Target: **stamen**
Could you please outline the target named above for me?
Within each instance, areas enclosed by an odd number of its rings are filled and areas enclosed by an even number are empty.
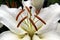
[[[32,16],[31,12],[31,8],[30,10],[26,5],[25,8],[26,8],[30,15],[31,16]]]
[[[29,18],[30,21],[36,30],[37,31],[38,30],[35,24],[31,18]]]
[[[40,21],[46,25],[46,22],[36,15],[33,15],[40,20]]]
[[[17,27],[19,27],[22,22],[28,17],[26,16],[23,18],[22,19],[18,24]]]
[[[18,18],[22,13],[23,11],[24,13],[24,9],[22,9],[16,17],[16,22],[18,19]]]
[[[40,11],[41,10],[37,10],[37,8],[35,12],[36,14],[37,15],[38,15]]]

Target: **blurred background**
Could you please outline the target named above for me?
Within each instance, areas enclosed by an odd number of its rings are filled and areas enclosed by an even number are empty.
[[[18,8],[20,6],[24,6],[22,4],[22,0],[0,0],[0,5],[3,4],[8,5],[6,6],[13,7],[14,9],[14,7]],[[51,5],[49,4],[59,3],[60,5],[60,0],[45,0],[44,7]],[[26,1],[28,0],[23,0]]]
[[[23,9],[22,0],[0,0],[0,5],[4,4],[11,8],[17,8],[21,6],[22,6]],[[59,3],[60,5],[60,0],[45,0],[43,7],[46,7],[50,5],[55,3]],[[4,31],[10,30],[3,25],[2,29],[1,27],[0,29],[0,33],[2,33]],[[23,0],[26,1],[28,0]],[[60,22],[60,21],[59,20],[59,22]]]

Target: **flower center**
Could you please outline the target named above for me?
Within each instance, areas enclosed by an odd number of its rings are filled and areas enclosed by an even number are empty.
[[[39,16],[37,16],[37,14],[36,15],[34,15],[34,18],[32,19],[31,7],[29,8],[27,6],[24,7],[27,9],[28,13],[30,15],[30,18],[28,18],[28,15],[21,19],[21,21],[18,23],[17,27],[19,27],[22,22],[25,21],[25,19],[27,19],[27,23],[24,24],[28,25],[29,28],[28,30],[29,30],[28,32],[31,37],[34,34],[34,32],[38,30],[37,26],[35,25],[34,20],[36,18],[46,25],[46,22],[43,20]],[[16,21],[18,20],[19,16],[25,11],[25,9],[23,9],[18,13],[18,15],[16,16]],[[30,21],[28,22],[28,20]],[[34,27],[34,29],[32,27]],[[34,31],[35,28],[35,31]],[[30,23],[29,23],[30,22]]]

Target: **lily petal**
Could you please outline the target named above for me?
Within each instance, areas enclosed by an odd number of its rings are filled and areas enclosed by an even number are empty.
[[[21,28],[17,28],[17,26],[18,22],[7,12],[3,11],[5,10],[0,10],[0,14],[1,12],[0,17],[0,22],[3,24],[13,32],[20,35],[23,34],[27,33],[25,32],[27,31],[25,31],[20,27]]]
[[[43,40],[60,40],[60,35],[58,35],[55,31],[51,31],[49,32],[48,32],[44,34],[43,35]]]
[[[60,18],[60,5],[59,7],[55,9],[52,13],[52,14],[55,13],[46,23],[48,24],[41,26],[43,27],[38,30],[39,32],[37,33],[42,33],[40,34],[44,33],[44,31],[47,32],[50,30],[51,32],[52,28],[54,30],[56,30],[57,26],[57,23]],[[42,31],[42,30],[43,30],[43,31]]]
[[[30,37],[27,35],[26,35],[22,38],[21,38],[17,35],[9,31],[5,31],[7,32],[2,32],[4,33],[0,34],[0,40],[30,40]]]
[[[20,9],[14,8],[10,8],[6,5],[1,5],[0,9],[5,11],[8,12],[10,13],[8,14],[10,14],[14,17],[16,17],[16,15],[19,10]]]
[[[46,7],[46,8],[42,8],[38,16],[44,20],[45,22],[48,22],[52,17],[55,14],[56,14],[55,11],[58,12],[60,7],[59,4],[55,3],[54,5],[51,5],[49,7]],[[36,24],[39,27],[44,24],[39,21]],[[39,23],[40,25],[38,25]],[[56,10],[54,11],[54,10]],[[56,9],[57,9],[57,10]],[[52,10],[53,10],[53,11]]]
[[[18,36],[14,34],[9,31],[5,31],[7,32],[2,32],[4,33],[0,34],[0,40],[19,40]]]
[[[9,13],[12,17],[14,17],[15,20],[16,18],[16,17],[22,9],[21,8],[20,6],[17,10],[17,8],[9,8],[9,7],[5,5],[1,5],[0,9],[5,11]],[[27,16],[27,13],[23,12],[19,17],[17,21],[18,23],[23,17]],[[21,25],[26,26],[23,22]]]
[[[58,23],[57,26],[57,30],[56,30],[59,35],[60,35],[60,23]]]

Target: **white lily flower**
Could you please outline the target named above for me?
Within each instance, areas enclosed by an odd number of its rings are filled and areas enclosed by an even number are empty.
[[[37,15],[36,14],[33,7],[32,8],[31,10],[29,7],[25,6],[24,9],[17,8],[19,9],[15,8],[9,8],[5,6],[2,5],[0,9],[0,14],[1,12],[0,17],[0,23],[1,23],[7,27],[9,30],[10,28],[10,31],[6,31],[0,34],[0,40],[60,40],[60,37],[57,32],[59,31],[57,27],[58,26],[59,28],[58,23],[59,18],[60,20],[60,5],[56,4],[52,5],[46,8],[42,8],[40,13]],[[53,10],[53,11],[52,12],[52,10]]]

